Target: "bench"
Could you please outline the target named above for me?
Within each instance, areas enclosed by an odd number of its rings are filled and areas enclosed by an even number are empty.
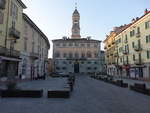
[[[66,90],[68,89],[64,90],[48,90],[47,93],[47,97],[50,98],[69,98],[70,96],[70,90]]]
[[[39,98],[43,96],[43,90],[1,90],[1,97],[3,98],[7,98],[11,97],[10,98],[12,97],[19,98],[17,97],[22,98],[20,97],[25,98]]]

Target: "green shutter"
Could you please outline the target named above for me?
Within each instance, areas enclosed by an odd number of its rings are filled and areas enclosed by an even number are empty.
[[[148,27],[148,22],[145,22],[145,29],[149,28]]]
[[[148,36],[146,36],[146,43],[148,43]]]
[[[149,59],[150,57],[149,52],[150,54],[150,51],[147,51],[147,59]]]

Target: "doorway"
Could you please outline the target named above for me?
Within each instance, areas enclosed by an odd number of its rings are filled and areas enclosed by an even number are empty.
[[[74,73],[79,73],[79,62],[76,61],[74,64]]]

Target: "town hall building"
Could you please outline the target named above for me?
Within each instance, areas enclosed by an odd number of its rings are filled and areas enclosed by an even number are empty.
[[[101,53],[101,41],[97,40],[91,39],[91,37],[81,38],[80,31],[80,15],[77,9],[77,7],[73,13],[72,20],[73,24],[72,27],[72,33],[71,37],[72,38],[64,37],[61,39],[59,39],[53,40],[53,58],[54,68],[54,72],[59,73],[67,73],[65,74],[74,73],[79,73],[84,74],[91,73],[100,72],[104,69],[102,68]]]

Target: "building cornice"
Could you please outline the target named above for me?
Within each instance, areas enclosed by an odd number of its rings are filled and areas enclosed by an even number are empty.
[[[37,32],[38,30],[38,34],[39,32],[40,34],[45,40],[48,46],[48,49],[50,49],[50,45],[49,41],[47,37],[37,26],[25,13],[23,13],[23,17],[25,21],[31,25]]]
[[[25,9],[27,8],[25,4],[20,0],[16,0],[18,1],[18,4],[19,2],[21,6]]]
[[[89,40],[85,38],[81,38],[79,39],[69,39],[63,40],[65,39],[60,39],[52,40],[52,42],[72,42],[79,41],[82,42],[80,41],[89,42],[96,42],[101,43],[103,41],[91,39]]]
[[[133,22],[129,24],[127,28],[126,28],[122,31],[115,36],[118,36],[119,35],[130,27],[136,24],[142,19],[149,14],[150,14],[150,11],[148,11],[148,12]]]

